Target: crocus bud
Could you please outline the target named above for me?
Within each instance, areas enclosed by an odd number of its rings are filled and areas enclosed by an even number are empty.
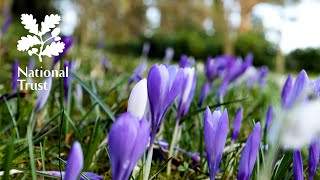
[[[47,78],[43,83],[46,83],[47,87],[47,89],[44,88],[38,92],[38,97],[36,102],[35,109],[36,112],[41,110],[44,106],[48,99],[50,94],[52,83],[52,78],[51,76]]]
[[[304,176],[303,171],[303,165],[301,151],[299,149],[295,149],[297,150],[294,150],[293,155],[293,167],[294,179],[297,180],[301,180],[305,179],[302,177]]]
[[[142,56],[147,57],[150,50],[150,43],[146,42],[143,44],[142,55]]]
[[[148,92],[148,96],[150,105],[151,119],[152,132],[151,133],[151,144],[153,143],[157,130],[162,121],[163,117],[165,113],[168,108],[178,95],[180,92],[182,87],[184,76],[183,69],[172,66],[166,67],[165,65],[161,65],[155,64],[151,68],[148,74],[147,86]]]
[[[314,92],[317,96],[320,96],[320,77],[315,80],[311,82],[310,82],[309,86],[311,87],[309,88],[312,88]]]
[[[102,67],[106,70],[111,68],[112,66],[111,62],[109,61],[107,57],[103,56],[102,56],[100,60]]]
[[[15,59],[13,64],[12,71],[12,89],[15,93],[17,91],[18,85],[18,61],[19,60]]]
[[[86,178],[81,175],[80,174],[81,172],[83,167],[84,161],[82,149],[80,143],[76,141],[77,142],[74,142],[71,148],[67,161],[67,163],[65,171],[38,171],[41,173],[50,175],[58,177],[60,177],[62,176],[64,180],[77,180],[79,176],[80,175],[80,180],[85,180]],[[102,177],[94,173],[90,172],[83,172],[83,174],[91,180],[102,180]]]
[[[137,82],[141,80],[143,78],[141,77],[143,73],[144,73],[147,68],[148,64],[147,65],[147,61],[142,61],[134,71],[134,72],[131,76],[128,83],[127,88],[135,81],[137,81]]]
[[[288,109],[294,105],[297,101],[305,101],[307,96],[306,89],[307,91],[308,83],[308,77],[305,71],[303,70],[302,70],[297,77],[292,87],[290,87],[290,77],[288,77],[288,79],[283,89],[282,98],[283,96],[282,101],[283,107],[286,109]]]
[[[119,116],[111,127],[109,135],[109,151],[111,163],[112,177],[113,180],[123,180],[128,179],[134,167],[144,152],[148,143],[149,139],[149,125],[146,119],[138,119],[128,112]]]
[[[59,62],[60,59],[67,54],[73,43],[73,37],[71,36],[62,36],[61,41],[62,42],[65,44],[65,49],[64,47],[62,54],[61,52],[58,56],[54,56],[54,59],[52,67],[53,68],[57,62]]]
[[[272,121],[273,113],[273,109],[271,105],[270,105],[267,112],[265,126],[265,132],[267,132],[270,127],[270,125]]]
[[[202,90],[200,96],[199,102],[198,105],[200,108],[202,105],[204,100],[205,100],[209,93],[212,85],[212,83],[208,81],[203,85]]]
[[[1,28],[0,34],[0,38],[4,33],[5,35],[5,33],[10,25],[12,21],[12,17],[10,16],[8,16],[5,21]]]
[[[234,142],[235,142],[239,134],[242,122],[243,116],[243,109],[241,106],[237,111],[235,116],[233,125],[232,132],[231,141]]]
[[[284,85],[282,90],[281,97],[282,107],[283,107],[287,104],[288,104],[289,95],[290,95],[292,87],[292,77],[293,76],[289,75]]]
[[[140,119],[145,115],[147,109],[148,103],[148,96],[147,81],[146,79],[142,79],[135,85],[130,94],[128,102],[128,106],[127,111],[129,112],[136,117]]]
[[[178,119],[180,119],[180,118],[188,113],[194,94],[196,86],[196,76],[195,69],[193,68],[184,68],[183,70],[184,74],[184,78],[180,96],[179,97],[178,102],[179,100],[178,109]]]
[[[308,169],[309,175],[308,173],[308,178],[309,180],[313,180],[313,178],[316,173],[318,167],[319,161],[320,146],[320,142],[318,138],[314,138],[309,148],[309,154]]]
[[[195,63],[195,62],[194,58],[190,58],[186,55],[182,55],[180,58],[179,65],[180,68],[192,67]]]
[[[167,64],[167,66],[172,59],[174,55],[174,49],[170,47],[168,47],[167,49],[166,47],[164,59],[163,60],[164,64]]]
[[[259,122],[257,123],[256,123],[254,128],[247,140],[241,156],[240,161],[238,175],[237,179],[240,180],[245,180],[250,179],[256,160],[259,149],[261,134],[261,126]]]
[[[208,56],[205,66],[205,70],[206,76],[209,81],[213,81],[218,75],[217,68],[216,69],[217,65],[216,62],[213,58],[209,57]]]
[[[205,112],[204,119],[204,139],[206,152],[206,156],[210,173],[210,178],[211,180],[215,179],[215,176],[219,168],[220,160],[221,162],[222,154],[224,149],[228,131],[228,116],[226,108],[223,113],[221,112],[219,108],[217,108],[212,114],[211,112],[209,108],[210,107],[207,107]]]
[[[80,143],[76,141],[77,142],[74,142],[71,148],[70,153],[67,160],[66,171],[64,177],[64,179],[69,180],[77,180],[80,174],[83,167],[84,161],[82,149]]]
[[[68,99],[69,91],[70,84],[70,80],[69,73],[67,76],[67,73],[65,77],[63,77],[64,96],[64,102],[66,103]],[[71,67],[71,62],[67,61],[64,61],[64,70],[65,74],[67,72],[66,70],[68,67],[69,71]]]

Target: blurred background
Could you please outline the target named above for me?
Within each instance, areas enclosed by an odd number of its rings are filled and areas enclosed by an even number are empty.
[[[1,38],[0,56],[4,59],[12,62],[15,57],[26,56],[27,53],[18,52],[16,48],[17,42],[22,35],[26,35],[20,21],[21,13],[32,13],[38,21],[42,21],[47,14],[58,13],[62,16],[61,26],[62,34],[67,35],[72,35],[75,41],[74,46],[81,50],[100,48],[109,55],[123,55],[137,57],[141,55],[143,44],[148,43],[150,46],[149,57],[163,59],[167,48],[172,48],[174,52],[173,60],[178,60],[182,54],[192,56],[198,61],[205,61],[208,56],[215,56],[221,54],[231,54],[242,57],[249,53],[254,54],[254,65],[258,66],[265,65],[277,72],[298,71],[305,69],[310,72],[320,72],[320,24],[318,18],[320,14],[320,0],[315,0],[45,0],[0,0],[0,25],[4,24],[9,17],[13,19],[6,33]]]

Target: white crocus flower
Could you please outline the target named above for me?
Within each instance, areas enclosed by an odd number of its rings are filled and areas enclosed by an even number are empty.
[[[188,100],[190,94],[192,90],[192,86],[194,81],[194,77],[195,71],[194,67],[190,68],[185,68],[184,70],[185,78],[186,80],[187,78],[186,83],[184,88],[186,89],[182,90],[182,103],[186,103]]]
[[[270,141],[273,143],[279,142],[284,148],[291,149],[301,148],[309,144],[313,138],[320,135],[320,102],[313,100],[314,101],[309,101],[302,103],[297,104],[287,111],[280,109],[277,110],[275,120],[269,133],[270,137]]]
[[[130,94],[128,102],[128,106],[127,111],[131,113],[133,115],[140,119],[144,116],[148,108],[148,96],[147,85],[147,81],[146,79],[142,79],[135,85]]]

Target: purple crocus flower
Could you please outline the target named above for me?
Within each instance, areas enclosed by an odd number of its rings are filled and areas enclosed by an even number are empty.
[[[143,118],[140,120],[132,115],[128,111],[118,117],[110,129],[109,138],[109,151],[111,163],[112,175],[112,180],[124,180],[129,178],[131,172],[138,161],[144,152],[148,143],[149,139],[149,125],[146,119]]]
[[[268,73],[268,67],[264,66],[263,66],[257,70],[255,70],[255,72],[248,78],[247,83],[247,87],[251,87],[256,83],[258,83],[262,88],[265,85],[266,81],[266,77]]]
[[[309,148],[309,155],[308,170],[309,174],[308,175],[308,179],[311,180],[312,180],[314,176],[316,173],[318,166],[319,160],[320,146],[320,142],[317,138],[313,140]]]
[[[273,109],[271,105],[270,105],[267,112],[265,126],[265,132],[267,132],[270,127],[272,121],[273,115]]]
[[[100,60],[100,61],[102,65],[105,70],[110,69],[112,66],[111,62],[109,61],[107,57],[103,56],[102,56]]]
[[[308,85],[308,77],[305,71],[303,70],[302,70],[297,77],[292,87],[292,78],[290,74],[283,88],[282,95],[282,104],[283,108],[288,109],[292,107],[296,101],[300,100],[304,101],[305,100],[307,95],[306,93],[306,89]]]
[[[12,89],[15,93],[17,91],[18,87],[18,64],[19,66],[18,61],[19,60],[15,59],[13,64],[12,71]]]
[[[71,47],[73,43],[73,37],[71,36],[62,36],[61,41],[62,42],[65,44],[65,47],[62,53],[61,52],[58,56],[54,56],[54,61],[52,67],[56,66],[55,65],[61,58],[62,57],[66,55]]]
[[[146,42],[143,44],[142,52],[142,56],[147,57],[150,50],[150,43]]]
[[[223,97],[226,93],[227,89],[227,87],[230,83],[236,79],[242,74],[244,73],[249,66],[251,66],[253,58],[254,57],[250,54],[249,53],[246,57],[244,63],[241,59],[233,60],[229,57],[230,60],[227,61],[227,64],[225,72],[222,75],[222,82],[220,86],[219,85],[218,93],[219,97]]]
[[[64,101],[67,102],[69,93],[70,80],[69,75],[65,75],[67,76],[63,78],[64,94]],[[71,63],[72,62],[66,61],[64,61],[64,71],[67,72],[66,69],[68,68],[70,71],[71,65],[70,67]]]
[[[168,47],[167,49],[166,47],[164,59],[163,60],[164,64],[167,64],[168,65],[172,59],[174,55],[174,49],[170,47]]]
[[[43,88],[40,92],[39,90],[38,97],[38,98],[36,102],[35,109],[36,112],[40,111],[44,106],[49,97],[51,89],[52,83],[52,78],[51,76],[49,77],[43,82],[46,87],[47,88]]]
[[[254,128],[247,140],[241,156],[240,161],[238,175],[237,179],[240,180],[245,180],[250,179],[256,160],[259,149],[261,134],[261,126],[259,122],[257,123],[256,123]]]
[[[33,57],[32,57],[29,59],[28,70],[33,70],[35,67],[35,61]]]
[[[196,86],[196,76],[195,69],[193,68],[185,68],[183,69],[184,75],[183,84],[182,86],[181,93],[178,100],[178,118],[176,119],[180,119],[180,118],[188,113],[190,107],[194,94]]]
[[[236,140],[239,134],[242,122],[243,116],[243,107],[240,107],[237,111],[235,116],[233,125],[232,132],[231,141],[234,143]]]
[[[210,178],[211,180],[215,179],[215,176],[219,168],[220,160],[221,162],[223,152],[225,145],[228,132],[228,116],[226,108],[222,113],[218,107],[212,114],[211,112],[209,108],[210,107],[207,107],[205,112],[204,119],[204,138],[206,153],[207,160],[210,173]]]
[[[318,78],[314,81],[313,80],[310,84],[310,88],[312,88],[314,92],[317,96],[320,96],[320,77]]]
[[[10,16],[8,16],[5,21],[1,28],[0,37],[4,34],[5,34],[5,33],[10,25],[12,21],[12,17]]]
[[[66,77],[63,78],[64,92],[64,101],[67,102],[69,94],[69,89],[71,85],[71,78],[69,76],[69,71],[75,72],[75,66],[74,61],[64,61],[64,70],[66,74]],[[67,70],[68,67],[68,72]]]
[[[66,180],[77,180],[82,170],[84,162],[83,154],[82,150],[81,145],[78,141],[74,142],[71,148],[67,161],[65,172],[55,171],[40,171],[40,173],[46,174],[59,177],[63,176],[63,179]],[[83,172],[83,174],[92,180],[102,180],[102,177],[94,173],[90,172]],[[80,178],[80,180],[85,180],[86,178],[81,175]]]
[[[208,81],[203,85],[199,100],[198,106],[201,107],[203,103],[204,99],[205,100],[209,93],[212,85],[212,83]]]
[[[167,109],[177,96],[180,92],[184,81],[183,82],[184,77],[184,73],[182,68],[178,68],[174,66],[168,66],[155,64],[151,68],[148,74],[147,84],[149,103],[150,103],[151,121],[152,130],[150,144],[153,144],[157,129],[161,123],[164,115]]]
[[[180,68],[191,67],[195,64],[195,60],[193,58],[189,58],[187,55],[183,55],[180,57],[179,66]]]
[[[131,76],[128,83],[127,88],[131,87],[130,86],[134,81],[138,82],[143,78],[141,77],[143,73],[144,73],[147,68],[148,64],[146,60],[145,60],[143,61],[142,61],[134,71],[134,72]]]
[[[293,167],[294,179],[297,180],[301,180],[305,179],[302,177],[304,176],[303,171],[303,165],[301,151],[299,149],[295,149],[297,150],[294,150],[293,155]]]

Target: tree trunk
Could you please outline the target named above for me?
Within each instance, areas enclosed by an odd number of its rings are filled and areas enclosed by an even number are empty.
[[[214,26],[217,34],[222,38],[223,46],[223,50],[225,54],[232,54],[233,52],[233,48],[231,39],[230,34],[230,30],[228,18],[224,7],[223,0],[214,0],[213,12],[213,16]]]
[[[247,32],[251,29],[251,18],[252,10],[255,5],[261,1],[257,0],[239,0],[240,8],[241,6],[241,11],[240,16],[241,14],[241,20],[240,25],[238,29],[239,34],[240,33]]]

